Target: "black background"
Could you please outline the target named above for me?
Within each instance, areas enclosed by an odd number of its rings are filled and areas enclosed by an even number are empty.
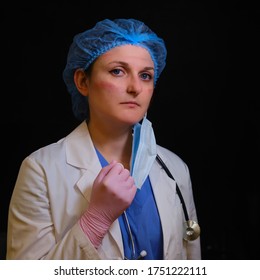
[[[67,52],[73,36],[77,33],[92,27],[96,22],[105,18],[135,18],[143,21],[165,41],[168,51],[167,64],[157,84],[155,91],[155,98],[148,115],[153,124],[158,143],[177,153],[189,166],[192,179],[195,199],[201,229],[202,253],[203,259],[259,259],[260,244],[259,237],[260,208],[259,189],[259,156],[260,152],[259,99],[259,47],[260,9],[248,1],[241,2],[213,1],[172,1],[171,5],[163,3],[121,1],[111,4],[91,4],[86,1],[71,3],[66,3],[7,4],[2,8],[1,25],[1,78],[1,156],[2,160],[0,181],[1,199],[1,239],[5,240],[8,205],[22,159],[36,149],[59,139],[66,135],[79,123],[72,114],[70,99],[62,79],[62,72],[65,66]],[[1,256],[5,255],[5,243],[1,243]]]

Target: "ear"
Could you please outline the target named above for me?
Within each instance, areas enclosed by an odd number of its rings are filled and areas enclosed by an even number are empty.
[[[81,69],[77,69],[74,74],[74,82],[78,90],[83,96],[87,96],[88,94],[87,80],[87,76],[84,70]]]

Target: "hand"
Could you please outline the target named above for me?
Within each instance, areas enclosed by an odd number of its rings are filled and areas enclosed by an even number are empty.
[[[110,164],[102,169],[94,181],[90,201],[89,207],[80,219],[80,224],[82,229],[92,242],[96,248],[99,246],[105,234],[111,225],[123,212],[131,203],[134,198],[137,189],[131,176],[129,170],[125,169],[122,164],[112,160]]]
[[[90,201],[89,210],[93,210],[107,217],[107,218],[111,223],[120,216],[123,212],[131,203],[135,195],[137,189],[134,184],[134,181],[130,174],[129,170],[125,169],[121,163],[117,163],[116,161],[112,161],[110,164],[102,169],[96,178],[94,182]]]

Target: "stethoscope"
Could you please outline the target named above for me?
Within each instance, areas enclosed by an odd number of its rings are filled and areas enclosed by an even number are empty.
[[[188,241],[192,241],[197,239],[199,237],[200,233],[200,227],[197,222],[189,219],[189,217],[185,202],[179,187],[176,181],[168,168],[164,162],[158,154],[157,153],[156,158],[157,162],[160,164],[170,178],[174,180],[176,183],[176,190],[181,202],[185,218],[184,228],[183,235],[184,240]],[[126,212],[125,210],[124,212],[124,216],[130,240],[132,249],[132,260],[139,260],[144,258],[147,254],[146,250],[142,250],[138,256],[139,257],[135,257],[136,253],[135,244],[131,228],[128,219]],[[125,260],[129,260],[125,257],[124,258]]]

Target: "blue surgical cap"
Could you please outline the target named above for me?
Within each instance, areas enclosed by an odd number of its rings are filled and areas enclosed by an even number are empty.
[[[75,70],[80,68],[86,70],[96,58],[113,48],[124,45],[129,44],[143,47],[149,52],[155,66],[154,85],[165,66],[167,53],[164,41],[160,38],[148,27],[141,21],[134,19],[118,19],[112,20],[106,19],[97,23],[93,28],[78,34],[74,37],[68,53],[66,66],[63,72],[63,78],[69,93],[71,94],[72,102],[72,107],[74,115],[80,120],[85,120],[88,116],[88,107],[87,98],[81,95],[76,88],[74,81],[74,74]]]

